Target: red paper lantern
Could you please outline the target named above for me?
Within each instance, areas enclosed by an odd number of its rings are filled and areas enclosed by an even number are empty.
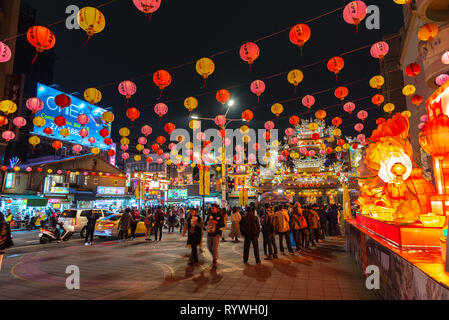
[[[152,147],[151,147],[154,152],[157,152],[155,151],[159,150],[159,145],[157,144],[153,144]]]
[[[41,26],[33,26],[28,30],[27,35],[27,39],[30,44],[36,48],[36,55],[33,60],[32,63],[36,61],[38,53],[42,53],[44,50],[48,50],[54,47],[56,41],[55,36],[48,28]]]
[[[108,155],[111,157],[115,156],[116,152],[115,151],[111,149],[111,150],[108,151]]]
[[[224,105],[230,100],[230,93],[226,89],[222,89],[217,92],[216,97],[217,101]]]
[[[320,137],[321,136],[317,133],[313,133],[311,137],[312,137],[313,140],[318,140]]]
[[[417,106],[420,106],[423,101],[423,97],[419,95],[414,95],[411,100],[413,101],[411,102]]]
[[[164,70],[160,70],[154,73],[153,79],[154,83],[160,88],[161,92],[160,98],[162,96],[163,90],[171,84],[172,80],[170,73]]]
[[[88,124],[90,120],[88,116],[86,114],[82,114],[77,117],[77,122],[83,126],[87,125]]]
[[[344,66],[344,59],[340,57],[332,57],[328,62],[327,66],[329,71],[333,72],[337,77],[339,73],[343,68]],[[337,79],[338,81],[338,76]]]
[[[53,134],[53,130],[49,127],[45,127],[47,128],[44,128],[43,132],[48,135],[49,135]]]
[[[161,136],[159,136],[156,140],[156,142],[160,145],[164,144],[166,141],[165,137]]]
[[[386,119],[382,117],[380,118],[379,118],[376,120],[376,124],[379,125],[380,125],[386,122]]]
[[[242,119],[243,119],[248,122],[250,122],[252,120],[254,116],[253,112],[249,110],[245,110],[242,114]]]
[[[311,30],[309,26],[305,24],[297,24],[290,30],[289,37],[290,41],[301,48],[301,57],[302,55],[302,48],[306,42],[310,39],[311,35]]]
[[[0,116],[0,126],[2,126],[8,124],[8,120],[7,117],[3,116]]]
[[[109,136],[110,133],[108,129],[104,128],[100,130],[99,133],[101,137],[106,138],[108,136]]]
[[[412,77],[416,77],[420,74],[421,70],[421,66],[419,64],[415,63],[410,63],[406,68],[406,72],[407,76]]]
[[[55,141],[52,143],[52,147],[56,150],[60,150],[58,149],[62,148],[62,142],[60,141]]]
[[[67,122],[66,118],[62,116],[59,116],[54,119],[54,123],[59,127],[62,127],[66,125],[67,123]]]
[[[385,100],[384,96],[380,94],[375,94],[377,95],[374,95],[372,99],[372,103],[378,106],[380,106]]]
[[[161,150],[160,148],[158,151],[157,149],[157,154],[160,156],[162,156],[163,152],[162,148]]]
[[[153,161],[154,160],[150,157],[147,157],[146,159],[147,163],[152,163]]]
[[[61,108],[62,109],[63,109],[70,106],[71,104],[71,98],[68,96],[64,94],[59,94],[61,95],[56,96],[54,100],[55,104]]]
[[[289,151],[287,150],[283,150],[282,153],[283,156],[286,157],[289,155]]]
[[[327,147],[326,150],[327,153],[330,154],[334,151],[333,150],[331,147]]]
[[[112,139],[110,138],[106,138],[105,137],[104,142],[106,145],[111,145],[112,143]]]
[[[332,124],[337,127],[339,127],[342,123],[342,119],[340,117],[336,117],[332,119]]]
[[[171,134],[176,128],[176,126],[172,123],[167,123],[164,128],[165,131],[169,134]]]
[[[346,87],[342,86],[336,89],[334,93],[337,98],[343,101],[348,95],[349,94],[349,90]]]
[[[338,146],[342,146],[346,143],[345,140],[341,139],[340,138],[337,142]]]
[[[132,122],[133,122],[140,117],[140,113],[139,110],[133,107],[127,110],[126,115],[131,121]]]
[[[289,123],[293,126],[296,126],[298,123],[299,125],[300,119],[298,116],[294,115],[293,117],[292,115],[289,119]]]

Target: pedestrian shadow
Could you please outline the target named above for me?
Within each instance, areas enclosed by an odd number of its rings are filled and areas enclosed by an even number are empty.
[[[260,282],[264,282],[269,278],[271,277],[272,271],[271,273],[272,268],[270,268],[264,265],[258,265],[254,266],[250,265],[248,265],[244,268],[243,274]]]
[[[275,269],[281,273],[286,275],[290,277],[295,277],[299,271],[297,268],[292,266],[293,261],[288,258],[286,259],[280,259],[272,260],[273,265]]]

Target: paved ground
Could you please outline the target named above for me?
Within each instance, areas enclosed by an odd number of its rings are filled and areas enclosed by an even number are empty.
[[[162,242],[150,243],[141,238],[122,244],[115,241],[100,242],[91,247],[83,247],[79,241],[73,240],[72,246],[44,245],[35,245],[31,253],[29,247],[23,254],[19,248],[9,251],[0,274],[0,299],[95,299],[218,300],[222,299],[229,300],[346,299],[376,299],[374,295],[364,288],[364,279],[349,255],[345,251],[344,238],[326,240],[316,247],[300,255],[281,255],[279,260],[265,261],[260,265],[255,264],[252,256],[250,256],[250,265],[245,266],[242,261],[243,243],[221,242],[219,266],[215,272],[211,267],[211,256],[206,249],[200,257],[201,265],[192,268],[187,265],[189,250],[185,245],[185,239],[176,234],[164,234]],[[80,268],[81,290],[67,290],[65,284],[67,275],[65,271],[68,265],[75,265]]]

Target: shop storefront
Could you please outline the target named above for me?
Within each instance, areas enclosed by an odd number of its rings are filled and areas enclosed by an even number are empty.
[[[98,186],[96,195],[94,203],[94,207],[101,209],[108,209],[114,212],[118,211],[123,208],[135,206],[134,196],[125,194],[125,187],[112,187]]]
[[[13,215],[13,220],[16,222],[11,226],[14,228],[24,228],[26,224],[25,219],[26,216],[43,215],[48,201],[46,198],[35,195],[27,194],[2,194],[0,198],[0,210],[5,213],[9,209]]]

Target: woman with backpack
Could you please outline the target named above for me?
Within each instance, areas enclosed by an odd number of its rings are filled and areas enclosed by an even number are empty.
[[[1,270],[3,258],[5,254],[5,250],[13,246],[13,243],[9,224],[5,219],[4,215],[0,211],[0,272]]]

